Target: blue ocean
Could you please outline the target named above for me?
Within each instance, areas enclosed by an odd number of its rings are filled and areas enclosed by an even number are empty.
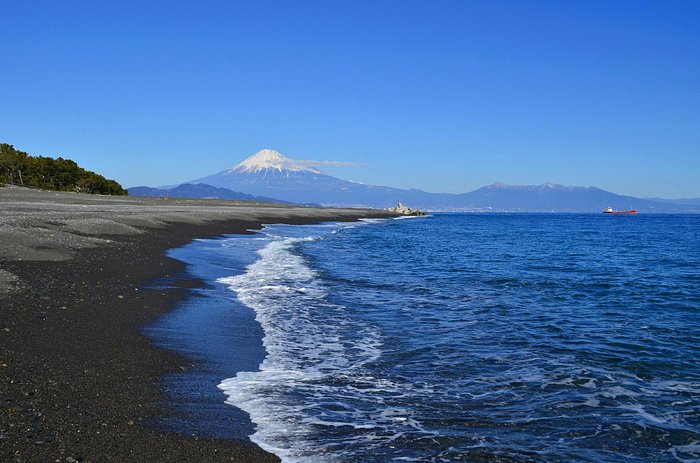
[[[180,420],[169,424],[207,434],[248,439],[279,456],[284,463],[339,462],[700,462],[700,215],[439,214],[429,217],[298,226],[270,225],[256,233],[195,242],[170,254],[188,263],[188,273],[207,283],[177,309],[147,331],[158,342],[181,351],[200,362],[196,371],[166,379],[169,391],[182,410]]]

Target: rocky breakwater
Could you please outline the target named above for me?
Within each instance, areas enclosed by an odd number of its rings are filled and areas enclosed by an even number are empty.
[[[396,213],[407,216],[424,216],[428,214],[423,211],[417,209],[413,209],[408,207],[399,201],[396,207],[392,207],[386,208],[387,211]]]

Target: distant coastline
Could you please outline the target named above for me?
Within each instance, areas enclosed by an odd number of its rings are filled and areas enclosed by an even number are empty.
[[[700,213],[700,199],[672,200],[647,199],[621,195],[595,187],[569,186],[552,183],[537,185],[512,185],[496,183],[463,193],[436,193],[419,190],[358,183],[327,175],[309,165],[309,161],[299,161],[285,157],[275,150],[263,149],[229,169],[171,187],[153,188],[140,186],[129,189],[129,193],[136,196],[165,196],[198,198],[251,199],[255,196],[282,202],[340,207],[359,207],[390,208],[401,202],[419,210],[435,212],[546,212],[597,213],[608,206],[618,209],[636,209],[644,213]]]

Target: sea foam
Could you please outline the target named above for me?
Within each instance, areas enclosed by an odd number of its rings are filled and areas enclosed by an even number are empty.
[[[319,276],[295,250],[298,245],[316,238],[286,238],[270,232],[270,243],[258,251],[260,259],[248,266],[245,273],[218,280],[235,292],[241,302],[255,311],[257,319],[264,331],[263,341],[267,355],[257,372],[242,372],[221,382],[219,387],[227,396],[227,403],[245,410],[258,428],[251,439],[263,448],[278,455],[285,462],[328,462],[340,451],[330,444],[325,448],[313,440],[319,429],[350,428],[361,432],[354,437],[366,443],[372,439],[385,440],[395,437],[379,429],[383,422],[388,429],[399,422],[411,427],[412,421],[407,410],[382,407],[380,394],[405,393],[393,382],[372,377],[363,369],[364,365],[377,360],[381,353],[382,336],[373,326],[347,314],[351,309],[332,302]]]

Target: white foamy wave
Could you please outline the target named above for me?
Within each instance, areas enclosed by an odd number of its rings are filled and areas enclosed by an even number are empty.
[[[392,220],[397,220],[416,219],[421,219],[426,218],[433,217],[432,215],[428,214],[429,215],[417,216],[403,216],[393,217]]]
[[[398,437],[396,431],[386,432],[388,428],[417,426],[410,414],[404,409],[387,410],[381,407],[382,397],[406,394],[398,384],[368,376],[363,366],[378,359],[382,342],[380,333],[368,323],[348,316],[348,308],[330,301],[326,289],[317,275],[293,249],[299,244],[312,238],[275,238],[259,252],[260,259],[249,266],[244,274],[218,280],[234,290],[242,303],[255,310],[256,318],[264,330],[263,343],[268,354],[257,372],[240,372],[234,377],[222,381],[219,386],[228,396],[227,402],[246,411],[258,428],[251,439],[263,448],[278,455],[284,462],[331,462],[338,447],[313,441],[320,428],[348,428],[362,432],[343,439],[360,439],[366,442],[374,438],[385,440]]]
[[[385,222],[389,219],[379,218],[360,218],[357,223],[369,224],[373,224]]]

